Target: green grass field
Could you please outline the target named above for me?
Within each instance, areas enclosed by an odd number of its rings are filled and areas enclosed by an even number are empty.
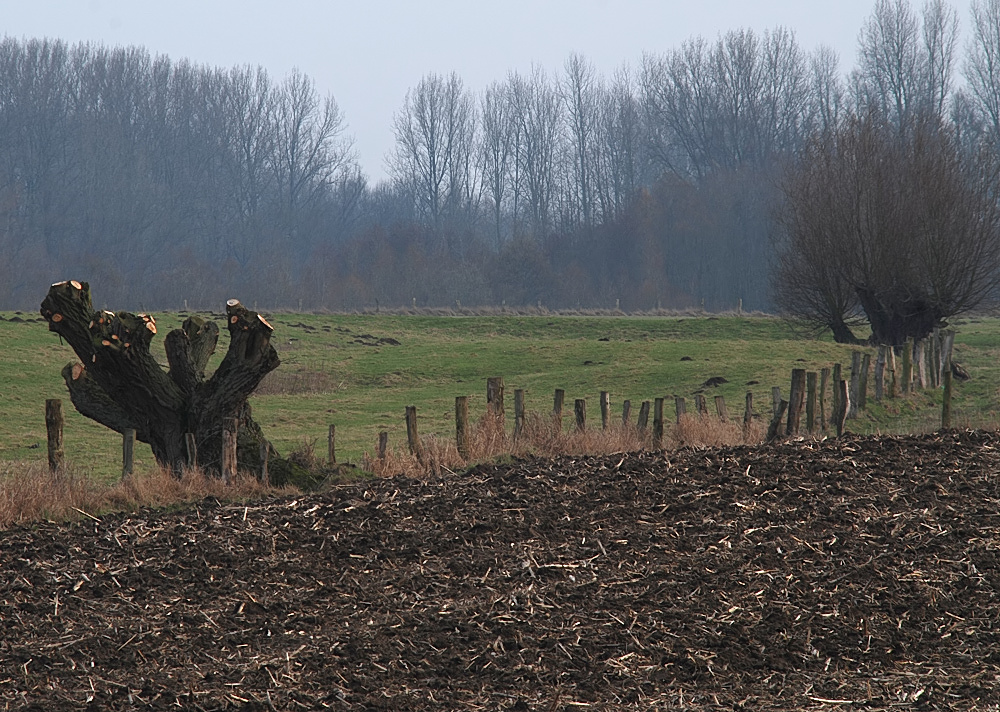
[[[745,393],[753,392],[756,412],[768,417],[772,385],[787,393],[792,368],[818,369],[839,362],[849,369],[851,348],[825,339],[804,338],[779,319],[760,316],[657,317],[344,315],[268,314],[282,363],[252,399],[255,417],[282,453],[313,443],[318,453],[325,453],[328,425],[337,425],[338,460],[359,462],[364,451],[373,452],[379,430],[388,430],[391,444],[405,443],[404,407],[417,405],[421,435],[453,436],[455,396],[469,395],[470,415],[477,416],[485,410],[486,378],[504,377],[508,412],[513,410],[513,389],[525,389],[528,411],[549,412],[555,388],[564,388],[570,415],[574,398],[587,398],[589,420],[599,422],[598,393],[610,391],[613,411],[619,418],[622,401],[630,398],[636,411],[640,401],[667,396],[670,415],[675,394],[691,399],[709,377],[724,377],[728,383],[705,391],[706,396],[723,395],[733,416],[742,415]],[[120,474],[120,437],[74,412],[59,372],[75,356],[34,314],[0,313],[0,338],[5,346],[0,364],[0,460],[45,461],[44,399],[62,397],[66,414],[65,447],[69,465],[107,480]],[[955,358],[970,371],[974,379],[957,385],[952,422],[957,426],[994,426],[1000,405],[1000,320],[991,317],[958,320]],[[897,432],[934,429],[940,418],[940,391],[926,391],[870,407],[847,427],[856,432]],[[185,315],[157,314],[160,335],[151,348],[164,360],[161,335],[180,325]],[[137,467],[154,465],[148,446],[137,446]],[[224,328],[217,360],[229,343]]]

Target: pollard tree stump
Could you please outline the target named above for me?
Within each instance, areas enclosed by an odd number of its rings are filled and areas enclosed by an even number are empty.
[[[94,310],[87,282],[67,281],[52,285],[41,305],[41,314],[48,322],[50,330],[62,336],[80,360],[69,364],[62,371],[72,402],[80,413],[120,433],[132,428],[138,440],[149,444],[158,463],[179,475],[189,459],[184,435],[193,433],[198,466],[216,474],[221,471],[223,419],[238,419],[238,468],[258,472],[264,435],[254,420],[247,399],[266,375],[281,363],[270,340],[273,329],[265,319],[233,298],[225,305],[230,338],[229,349],[215,373],[206,378],[205,368],[218,343],[219,329],[215,323],[193,315],[165,336],[164,345],[169,369],[163,368],[150,353],[150,344],[157,331],[155,320],[149,315]],[[272,448],[269,470],[273,483],[287,483],[295,468],[279,458]]]

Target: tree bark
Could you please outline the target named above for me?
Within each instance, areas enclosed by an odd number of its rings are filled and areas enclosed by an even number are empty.
[[[120,433],[133,428],[138,440],[149,444],[158,463],[179,475],[187,462],[186,432],[194,435],[199,466],[216,474],[221,470],[223,419],[235,418],[239,421],[238,468],[258,472],[263,432],[252,418],[248,398],[266,374],[274,370],[281,363],[270,339],[273,329],[258,313],[246,309],[237,299],[229,300],[226,308],[230,345],[221,365],[209,379],[205,374],[206,365],[218,343],[219,326],[198,317],[189,317],[180,328],[170,332],[163,341],[169,367],[166,371],[150,353],[150,343],[157,330],[155,320],[149,315],[93,310],[89,284],[71,281],[53,284],[41,305],[41,315],[48,321],[50,330],[60,335],[71,347],[81,362],[68,364],[62,372],[75,408],[82,414]],[[291,471],[272,449],[270,469],[272,481],[287,482]]]
[[[889,292],[878,292],[872,289],[857,288],[858,297],[872,328],[871,344],[899,345],[909,338],[917,340],[926,338],[935,328],[940,326],[945,315],[935,305],[933,301],[902,288]]]
[[[862,343],[862,340],[855,336],[852,330],[844,320],[840,318],[835,318],[830,320],[829,327],[836,343],[855,345]]]

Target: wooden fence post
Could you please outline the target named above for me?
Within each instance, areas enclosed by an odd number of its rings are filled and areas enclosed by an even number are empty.
[[[728,414],[724,398],[722,395],[716,395],[714,398],[717,415],[721,422],[728,422]]]
[[[237,418],[223,418],[223,434],[222,457],[222,478],[226,483],[230,483],[235,479],[237,472],[237,454],[238,432],[239,422]]]
[[[607,430],[610,426],[610,393],[607,391],[600,391],[600,405],[602,425],[602,430]]]
[[[941,369],[941,355],[942,335],[939,328],[935,326],[929,338],[928,369],[929,386],[936,389],[942,385],[940,377]]]
[[[336,464],[336,428],[335,424],[330,424],[328,428],[328,463],[331,467]]]
[[[387,452],[388,438],[388,433],[385,431],[380,431],[378,435],[376,451],[376,455],[379,460],[384,460]]]
[[[815,432],[816,426],[816,419],[815,415],[817,396],[817,373],[811,371],[806,373],[806,430],[811,434]]]
[[[887,385],[885,389],[886,395],[890,400],[896,398],[897,388],[896,359],[895,349],[892,345],[887,346],[886,356],[887,360],[886,371],[887,369]]]
[[[695,397],[696,410],[698,413],[699,417],[706,416],[708,412],[707,401],[704,395],[700,394],[696,394]]]
[[[561,432],[562,426],[563,408],[565,396],[565,391],[562,389],[556,389],[554,392],[553,418],[557,427]]]
[[[623,401],[622,412],[622,424],[623,428],[627,428],[630,424],[631,406],[631,401],[627,399]]]
[[[871,353],[864,353],[862,357],[861,369],[859,379],[858,399],[859,397],[858,410],[866,410],[867,404],[867,392],[869,372],[871,364]]]
[[[886,364],[886,346],[881,344],[878,348],[875,364],[874,377],[874,382],[875,390],[874,395],[876,402],[881,403],[884,396],[884,380]]]
[[[664,398],[654,398],[653,419],[653,444],[654,448],[659,449],[663,447],[664,427]],[[678,410],[678,424],[680,421],[680,416],[682,412]],[[681,405],[681,410],[683,410],[683,405]]]
[[[504,385],[502,377],[492,377],[487,379],[487,406],[489,411],[495,413],[499,414],[502,418],[504,414]]]
[[[802,411],[806,393],[806,373],[805,369],[793,369],[791,379],[790,392],[788,404],[788,416],[786,428],[786,434],[790,436],[796,436],[799,432]]]
[[[772,441],[777,438],[781,428],[780,428],[783,417],[788,406],[788,401],[781,400],[775,409],[770,423],[768,429],[766,437],[766,441]]]
[[[423,462],[423,454],[417,430],[417,411],[415,406],[405,406],[405,418],[407,434],[408,447],[411,454],[417,457],[418,461]]]
[[[921,390],[928,387],[927,375],[926,342],[923,338],[915,342],[914,351],[914,364],[916,368],[916,376],[917,384]]]
[[[524,389],[515,389],[514,396],[515,423],[513,437],[515,441],[523,434],[525,423],[525,393]]]
[[[676,423],[680,424],[682,418],[686,413],[686,403],[684,398],[676,395],[675,400]]]
[[[859,390],[862,356],[860,351],[854,350],[851,355],[851,368],[850,377],[849,406],[847,416],[848,419],[853,419],[857,417],[859,402]]]
[[[578,432],[584,432],[586,428],[586,399],[575,399],[574,408],[576,424],[576,428]]]
[[[261,482],[265,483],[269,483],[269,458],[271,447],[270,441],[264,440],[260,443],[259,450],[259,468],[258,477]]]
[[[185,450],[187,467],[192,469],[196,467],[198,462],[197,451],[197,445],[194,433],[189,432],[184,435]]]
[[[134,467],[134,447],[136,436],[136,430],[129,428],[125,428],[122,433],[122,440],[123,446],[122,450],[123,456],[123,465],[122,476],[123,478],[133,473]]]
[[[649,400],[645,400],[640,404],[640,408],[637,419],[637,428],[640,433],[644,433],[648,427],[649,418],[651,403]]]
[[[825,431],[827,427],[826,414],[826,394],[827,388],[831,375],[831,368],[825,367],[820,370],[820,381],[818,397],[819,421],[819,426],[821,431]]]
[[[745,399],[745,409],[743,423],[744,435],[748,432],[749,428],[752,423],[753,411],[753,395],[751,391],[747,391]]]
[[[842,374],[842,368],[841,364],[837,363],[833,365],[832,374],[832,407],[831,418],[835,423],[840,407],[840,397],[839,384]]]
[[[459,454],[463,459],[469,459],[470,438],[468,422],[468,396],[458,396],[455,400],[456,436],[456,443]]]
[[[953,386],[953,376],[949,360],[948,366],[943,372],[942,421],[942,429],[947,429],[951,427],[951,405]]]
[[[903,347],[902,358],[902,366],[901,393],[905,395],[910,393],[913,375],[912,370],[912,357],[914,345],[912,337],[908,337]]]
[[[835,421],[836,431],[838,437],[843,435],[848,410],[850,406],[849,401],[849,392],[847,380],[841,379],[836,384],[836,391],[838,394],[838,407],[834,417]]]
[[[63,436],[63,427],[64,423],[62,409],[62,401],[58,399],[46,399],[45,404],[45,418],[47,433],[47,440],[48,462],[50,471],[54,473],[60,469],[64,459]]]
[[[944,381],[945,373],[951,371],[951,364],[955,335],[955,330],[948,330],[942,334],[941,353],[941,362],[939,380],[943,385]]]

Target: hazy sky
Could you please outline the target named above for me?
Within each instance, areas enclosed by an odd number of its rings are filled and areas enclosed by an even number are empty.
[[[528,71],[534,62],[554,74],[573,51],[587,57],[605,77],[624,64],[637,67],[643,53],[664,51],[697,34],[712,40],[729,29],[748,27],[760,31],[782,25],[794,31],[800,44],[808,51],[823,43],[839,51],[842,69],[853,67],[858,33],[875,0],[496,0],[490,3],[469,0],[0,0],[0,33],[19,38],[44,37],[146,47],[151,52],[214,66],[261,65],[277,80],[296,67],[315,80],[321,94],[332,94],[343,111],[362,166],[373,181],[384,177],[384,157],[393,148],[392,116],[401,106],[406,93],[424,74],[456,71],[471,89],[478,90],[512,70]]]

